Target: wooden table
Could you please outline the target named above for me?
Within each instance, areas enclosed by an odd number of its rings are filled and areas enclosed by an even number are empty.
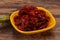
[[[13,12],[17,10],[23,6],[25,5],[29,5],[40,6],[45,8],[52,12],[52,14],[53,14],[55,18],[57,23],[55,27],[49,31],[46,32],[33,35],[23,35],[19,33],[15,30],[14,29],[11,25],[5,25],[5,27],[2,26],[2,28],[0,28],[0,40],[60,40],[60,0],[0,0],[0,15],[7,14],[5,15],[9,15]]]

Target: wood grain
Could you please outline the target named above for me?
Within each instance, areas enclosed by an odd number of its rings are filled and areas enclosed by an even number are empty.
[[[24,35],[19,33],[12,27],[10,23],[7,23],[9,24],[4,27],[0,28],[0,40],[60,40],[60,0],[0,0],[0,15],[4,14],[8,15],[6,14],[10,14],[15,11],[21,8],[22,6],[27,5],[31,5],[43,7],[49,10],[54,16],[56,20],[56,26],[52,29],[46,32],[33,35]]]

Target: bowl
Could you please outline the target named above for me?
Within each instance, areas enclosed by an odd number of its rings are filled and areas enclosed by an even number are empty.
[[[54,27],[55,27],[56,22],[54,17],[53,16],[51,12],[46,9],[42,7],[38,7],[37,6],[38,10],[42,10],[46,12],[46,15],[50,17],[50,19],[47,27],[39,30],[31,31],[22,31],[19,29],[17,27],[14,23],[14,16],[18,15],[19,10],[12,13],[10,17],[10,21],[14,29],[20,33],[29,35],[32,34],[40,33],[51,29]]]

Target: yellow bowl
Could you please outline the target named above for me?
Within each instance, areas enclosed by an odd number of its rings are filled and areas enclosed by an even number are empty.
[[[37,7],[39,11],[40,10],[44,10],[46,13],[46,15],[50,17],[49,23],[47,28],[42,29],[33,31],[22,31],[18,29],[14,23],[14,16],[18,15],[18,12],[20,11],[16,11],[12,13],[10,17],[10,21],[14,29],[18,31],[20,33],[25,34],[29,34],[27,35],[31,34],[35,34],[41,32],[43,32],[49,30],[54,27],[56,23],[55,19],[51,13],[47,10],[46,9],[41,7]]]

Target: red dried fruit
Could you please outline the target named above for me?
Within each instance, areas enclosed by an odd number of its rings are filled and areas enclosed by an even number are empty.
[[[36,7],[32,6],[25,6],[21,9],[20,10],[17,17],[16,15],[14,18],[14,20],[16,25],[18,29],[22,30],[23,31],[30,31],[42,29],[47,27],[49,20],[49,18],[46,14],[46,12],[42,10],[38,10]]]

